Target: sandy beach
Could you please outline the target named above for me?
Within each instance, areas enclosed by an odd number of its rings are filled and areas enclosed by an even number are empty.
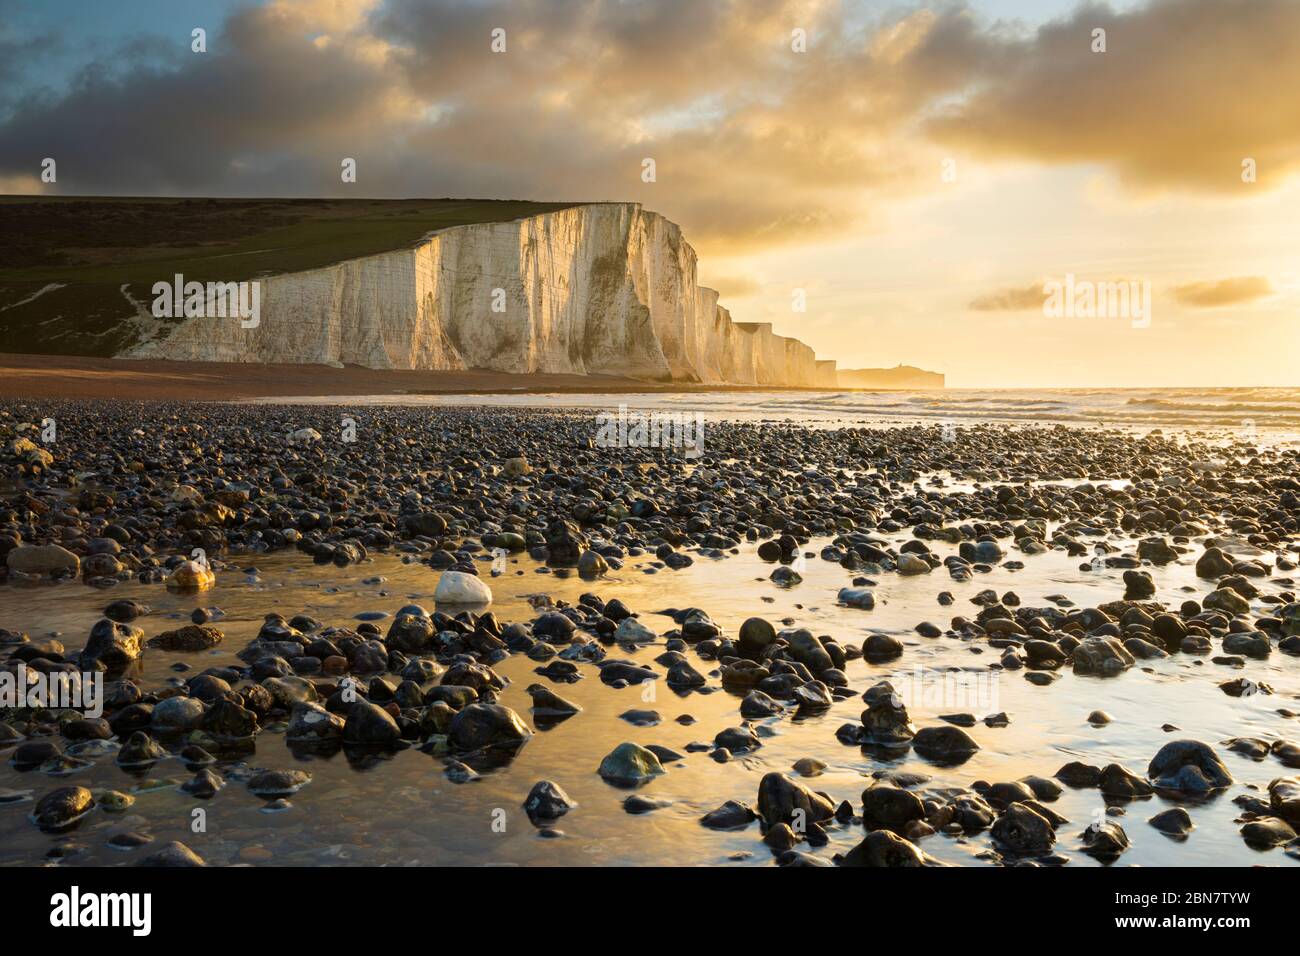
[[[607,393],[717,391],[720,386],[692,386],[680,383],[663,384],[605,375],[536,374],[516,375],[483,370],[463,371],[380,370],[353,366],[292,365],[146,360],[0,353],[0,398],[32,398],[163,400],[182,398],[194,401],[219,401],[268,397],[437,394],[540,393],[593,392]],[[754,391],[759,389],[740,386],[722,386],[721,390]]]

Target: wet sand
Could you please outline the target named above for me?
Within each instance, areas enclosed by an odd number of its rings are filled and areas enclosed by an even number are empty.
[[[218,401],[329,395],[334,397],[512,393],[592,393],[613,394],[734,391],[773,391],[772,386],[694,386],[684,383],[660,383],[617,376],[558,374],[511,374],[487,370],[450,371],[373,369],[356,366],[292,365],[142,360],[0,353],[0,398]],[[826,389],[782,389],[786,391],[822,391]]]
[[[1039,556],[1021,572],[998,568],[966,584],[896,576],[877,591],[881,603],[871,612],[837,606],[833,597],[848,577],[836,563],[808,559],[802,585],[784,590],[766,579],[772,568],[749,548],[731,559],[699,562],[683,571],[646,573],[652,562],[639,560],[597,582],[545,572],[524,554],[511,559],[507,573],[490,580],[500,621],[531,620],[527,596],[542,593],[574,603],[585,591],[623,600],[656,632],[672,628],[671,618],[651,613],[667,605],[704,607],[732,635],[751,613],[859,642],[871,633],[890,633],[906,643],[904,658],[884,665],[852,660],[845,672],[856,689],[890,678],[909,698],[908,711],[918,725],[935,725],[952,710],[1006,711],[1009,726],[971,728],[983,749],[959,767],[939,767],[910,751],[875,760],[835,739],[835,727],[857,720],[863,705],[857,694],[816,716],[751,721],[764,736],[762,748],[722,764],[685,748],[742,722],[738,711],[744,691],[679,692],[662,687],[647,701],[640,687],[610,688],[584,664],[585,680],[553,685],[533,672],[542,664],[519,653],[494,666],[510,683],[500,700],[535,725],[525,687],[540,682],[583,707],[583,712],[535,735],[509,764],[464,785],[449,781],[442,761],[413,748],[368,763],[334,755],[296,755],[278,732],[267,732],[246,760],[223,761],[216,769],[231,778],[250,767],[305,770],[314,777],[283,812],[273,813],[233,778],[214,799],[199,801],[176,788],[194,774],[173,756],[133,776],[107,759],[63,779],[2,768],[0,787],[43,792],[68,784],[131,791],[137,802],[124,814],[97,813],[70,834],[42,834],[27,819],[32,800],[0,806],[0,865],[31,865],[68,842],[80,848],[67,864],[131,865],[168,840],[181,840],[213,865],[247,862],[275,865],[772,865],[776,856],[762,842],[758,821],[730,832],[707,829],[699,819],[728,799],[752,805],[762,776],[776,770],[856,806],[878,771],[920,773],[932,778],[921,790],[1050,774],[1071,760],[1118,762],[1138,771],[1167,740],[1192,736],[1213,743],[1239,783],[1228,792],[1191,802],[1159,795],[1118,803],[1127,811],[1120,821],[1133,843],[1119,865],[1198,866],[1300,865],[1281,851],[1253,851],[1239,836],[1233,797],[1287,773],[1272,760],[1255,761],[1225,751],[1222,738],[1295,733],[1296,723],[1274,713],[1300,693],[1293,659],[1278,654],[1249,673],[1274,685],[1275,696],[1229,699],[1214,685],[1241,671],[1181,655],[1154,662],[1114,680],[1066,673],[1050,687],[1035,687],[1016,672],[997,675],[965,703],[937,693],[949,667],[982,674],[990,660],[981,643],[921,638],[913,629],[918,620],[974,611],[968,599],[982,588],[1015,589],[1029,605],[1063,592],[1084,607],[1116,596],[1113,576],[1081,571],[1063,553]],[[265,612],[308,613],[329,624],[356,626],[355,615],[419,602],[432,610],[437,571],[384,554],[348,569],[313,566],[308,557],[293,552],[233,559],[213,591],[187,596],[131,581],[103,593],[80,585],[0,589],[0,619],[80,642],[108,601],[130,597],[154,605],[154,614],[136,621],[149,635],[185,624],[193,607],[222,607],[226,642],[209,652],[145,654],[145,686],[191,677],[206,668],[239,663],[234,654],[256,636]],[[633,790],[611,786],[595,773],[601,759],[624,740],[666,746],[686,754],[651,783]],[[1106,804],[1095,789],[1067,789],[1050,807],[1071,821],[1059,829],[1059,848],[1073,868],[1100,865],[1080,849],[1079,835]],[[937,834],[919,842],[924,852],[951,865],[998,865],[989,830],[968,834]],[[565,836],[545,839],[520,809],[530,786],[553,779],[578,805],[555,824]],[[1148,825],[1147,819],[1174,806],[1187,806],[1198,827],[1185,842],[1171,839]],[[1160,575],[1160,599],[1176,603],[1196,578],[1189,566],[1173,566]],[[848,851],[866,832],[860,824],[830,827],[822,858]],[[147,833],[154,842],[131,852],[108,848],[111,835],[130,831]],[[611,656],[652,664],[665,649],[663,639],[633,652],[611,647]],[[640,816],[625,812],[622,801],[634,794],[669,804]],[[656,726],[637,727],[618,716],[633,709],[655,710],[662,718]],[[809,756],[827,765],[817,777],[799,778],[790,766]],[[189,813],[200,805],[207,811],[207,833],[191,833]],[[959,604],[947,610],[934,602],[937,587],[953,590]],[[1085,717],[1100,706],[1115,718],[1105,727],[1091,726]],[[504,811],[505,830],[492,826],[496,810]],[[705,674],[718,665],[695,660]]]
[[[30,406],[10,402],[0,428],[11,435],[0,631],[4,667],[120,669],[106,726],[74,724],[38,707],[0,716],[0,865],[139,863],[173,840],[214,864],[825,864],[861,858],[870,840],[895,839],[896,860],[945,864],[1083,866],[1117,862],[1090,852],[1089,833],[1123,825],[1121,864],[1300,865],[1300,841],[1257,850],[1244,830],[1300,809],[1269,792],[1297,769],[1300,607],[1296,600],[1300,461],[1290,449],[1105,430],[1007,427],[866,429],[711,422],[701,459],[687,464],[678,448],[596,445],[593,415],[545,410],[385,407],[357,417],[354,437],[339,429],[343,407],[61,401],[43,404],[60,436],[42,448]],[[629,791],[596,771],[625,742],[662,750],[663,771]],[[179,627],[198,608],[212,609],[219,644],[189,652],[139,644]],[[324,700],[340,723],[330,749],[308,752],[288,739],[294,719],[326,716],[310,699]],[[216,587],[196,595],[173,592],[164,582],[198,546],[213,557]],[[434,596],[455,569],[491,586],[491,616]],[[784,805],[763,795],[771,783],[828,811],[791,847]],[[528,793],[549,780],[576,804],[558,821],[539,827],[522,811]],[[96,802],[89,812],[42,831],[32,809],[70,790]],[[1169,745],[1201,747],[1199,767],[1223,780],[1184,775],[1156,789]],[[285,807],[266,802],[249,780],[265,772],[312,775]],[[509,759],[457,734],[457,721],[488,720],[465,690],[509,722],[490,729]],[[552,726],[533,708],[532,684],[580,705],[582,711]],[[1149,822],[1167,809],[1185,810],[1193,831],[1176,841]],[[703,816],[727,804],[752,815],[724,831],[702,825]],[[124,599],[152,606],[117,629],[99,616]],[[174,704],[202,710],[201,728],[176,737]],[[909,815],[887,824],[863,793],[889,797]],[[186,742],[212,751],[207,771],[180,757]],[[341,674],[358,674],[364,700],[344,699]],[[254,721],[229,747],[231,713]],[[204,798],[182,788],[207,779],[218,792]],[[187,829],[197,806],[207,811],[207,831]],[[147,766],[119,758],[161,746]],[[1071,784],[1084,763],[1101,779]],[[1024,846],[1019,819],[1041,828]],[[549,566],[578,562],[591,576]],[[911,734],[882,745],[880,730]],[[887,679],[897,700],[874,695]]]

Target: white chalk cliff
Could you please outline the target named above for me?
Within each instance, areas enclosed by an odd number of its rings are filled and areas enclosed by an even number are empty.
[[[122,353],[128,358],[259,363],[340,363],[382,368],[625,375],[636,378],[717,384],[836,386],[835,362],[819,361],[808,345],[773,333],[769,323],[734,323],[714,291],[697,284],[696,254],[674,223],[633,203],[595,203],[506,222],[457,226],[431,233],[412,247],[345,261],[323,268],[261,278],[260,324],[251,329],[230,318],[188,318]]]

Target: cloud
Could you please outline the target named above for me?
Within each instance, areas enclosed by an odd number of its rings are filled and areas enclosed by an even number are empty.
[[[1100,4],[1081,7],[1070,19],[1043,25],[1031,41],[1007,44],[998,69],[981,77],[980,85],[926,123],[932,136],[986,158],[1028,159],[1050,164],[1097,163],[1116,171],[1123,182],[1144,190],[1240,191],[1250,188],[1241,181],[1243,160],[1256,160],[1260,186],[1277,185],[1300,163],[1300,5],[1292,0],[1160,0],[1119,14]],[[1092,51],[1092,30],[1105,29],[1106,52]]]
[[[1041,281],[1020,287],[1014,287],[995,290],[975,298],[967,305],[970,310],[987,312],[1002,311],[1015,311],[1042,310],[1046,297],[1044,282]]]
[[[1266,276],[1244,276],[1223,279],[1188,283],[1171,288],[1172,297],[1180,304],[1197,308],[1214,308],[1247,303],[1273,294],[1275,290]]]
[[[142,40],[84,66],[60,94],[19,90],[0,114],[0,178],[29,177],[46,155],[59,160],[58,192],[238,196],[473,196],[489,198],[638,201],[682,224],[695,244],[715,255],[832,236],[877,219],[886,202],[938,188],[938,159],[959,145],[978,155],[1054,163],[1099,162],[1133,182],[1228,189],[1246,155],[1258,159],[1261,189],[1300,163],[1300,112],[1292,91],[1300,86],[1300,5],[1282,0],[1164,0],[1122,14],[1093,6],[1032,33],[983,20],[961,5],[864,9],[832,0],[477,0],[272,0],[235,9],[209,33],[207,54],[192,54],[185,35],[170,50]],[[1094,23],[1108,28],[1108,53],[1088,53],[1088,31]],[[344,156],[358,160],[358,183],[345,187],[338,174]],[[494,28],[506,30],[506,52],[494,54],[490,45]],[[792,51],[791,30],[807,31],[807,52]],[[644,159],[655,159],[656,181],[642,181]]]
[[[114,56],[87,64],[58,98],[25,94],[0,126],[0,175],[27,175],[44,155],[59,159],[58,192],[120,194],[459,196],[532,199],[637,201],[681,223],[695,243],[715,254],[832,235],[866,219],[886,199],[929,188],[937,161],[905,129],[932,100],[980,75],[996,58],[997,42],[983,36],[973,15],[957,7],[940,14],[906,10],[850,23],[835,0],[767,0],[763,2],[504,0],[390,0],[386,3],[319,0],[272,0],[264,5],[238,8],[209,33],[208,54],[191,54],[186,36],[171,56]],[[358,182],[347,188],[338,180],[339,161],[346,156],[358,161]],[[797,26],[808,36],[807,53],[792,50],[790,32]],[[507,52],[491,52],[491,30],[506,30]],[[644,159],[656,161],[656,181],[642,181]]]
[[[0,0],[0,118],[12,106],[19,81],[31,64],[58,51],[61,45],[57,33],[50,28],[28,35],[20,35],[14,26],[14,12],[18,7],[16,0]]]

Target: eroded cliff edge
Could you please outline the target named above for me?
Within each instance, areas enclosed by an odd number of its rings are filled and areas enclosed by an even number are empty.
[[[696,254],[676,224],[631,202],[580,205],[511,221],[457,226],[433,232],[412,247],[350,260],[310,271],[284,273],[261,279],[261,316],[255,329],[228,319],[190,318],[121,353],[128,358],[264,363],[347,363],[374,368],[455,370],[484,369],[515,373],[615,374],[664,381],[751,385],[836,386],[834,362],[820,361],[803,342],[774,334],[769,323],[734,323],[714,291],[697,284]]]

